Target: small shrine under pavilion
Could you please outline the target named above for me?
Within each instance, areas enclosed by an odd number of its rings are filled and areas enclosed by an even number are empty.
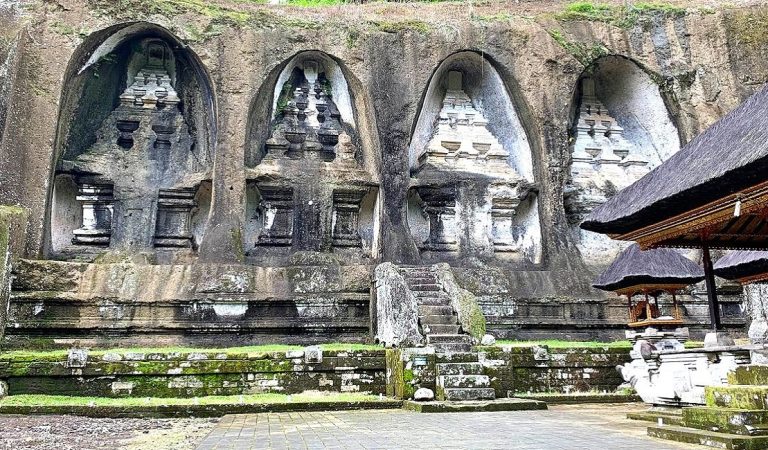
[[[612,291],[621,296],[626,296],[629,313],[628,326],[632,328],[647,327],[676,327],[684,324],[677,300],[676,295],[689,286],[704,279],[703,270],[696,264],[673,249],[654,249],[642,251],[638,245],[633,244],[622,252],[606,270],[596,280],[592,287],[607,291]],[[663,315],[658,300],[660,295],[665,293],[672,296],[672,314]],[[640,301],[634,301],[639,295]]]

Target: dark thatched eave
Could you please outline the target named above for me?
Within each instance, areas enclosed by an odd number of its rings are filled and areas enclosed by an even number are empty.
[[[662,248],[642,251],[637,244],[633,244],[619,255],[614,261],[597,279],[592,286],[596,288],[608,291],[615,291],[639,285],[657,286],[662,285],[690,285],[703,280],[704,276],[703,270],[695,263],[683,256],[675,250]]]
[[[768,171],[768,86],[765,86],[735,109],[695,138],[678,152],[638,181],[618,193],[602,205],[594,209],[581,225],[582,229],[607,234],[625,234],[664,220],[756,185],[766,180]]]
[[[768,252],[762,251],[735,251],[727,254],[718,260],[714,265],[714,273],[720,277],[731,280],[736,280],[755,277],[764,274],[768,274]]]

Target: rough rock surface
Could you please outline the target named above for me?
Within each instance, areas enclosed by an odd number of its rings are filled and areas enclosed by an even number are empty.
[[[580,82],[615,56],[631,61],[662,100],[651,115],[670,118],[682,145],[743,100],[768,79],[765,32],[768,10],[762,2],[749,0],[723,9],[718,2],[677,2],[681,10],[652,9],[620,21],[624,1],[609,1],[608,18],[568,14],[565,2],[494,2],[469,8],[466,4],[348,5],[331,8],[276,7],[225,0],[186,2],[64,0],[0,8],[0,204],[20,204],[29,210],[24,257],[96,262],[121,260],[124,270],[142,272],[147,264],[195,275],[200,264],[253,265],[276,277],[295,275],[294,254],[324,255],[323,262],[292,277],[314,294],[301,301],[258,290],[241,292],[235,272],[192,302],[182,295],[165,316],[142,322],[125,309],[138,297],[118,294],[134,287],[106,270],[81,269],[109,288],[110,296],[94,290],[81,309],[69,309],[58,325],[77,335],[83,328],[122,333],[154,323],[169,324],[182,336],[190,313],[200,322],[209,314],[239,330],[238,321],[259,317],[260,307],[249,311],[248,302],[260,302],[268,310],[328,318],[346,310],[350,324],[332,318],[333,330],[363,337],[369,286],[350,295],[323,289],[323,274],[351,263],[364,267],[366,281],[380,262],[419,265],[444,261],[456,269],[457,284],[474,295],[496,337],[540,337],[559,330],[583,337],[602,337],[624,326],[624,304],[588,286],[605,261],[583,247],[566,210]],[[462,90],[486,121],[457,117],[485,127],[510,155],[508,162],[524,178],[496,193],[493,179],[480,182],[457,171],[440,171],[432,181],[411,174],[411,143],[439,118],[431,99],[449,98],[442,74],[464,71]],[[130,124],[114,122],[120,132],[104,128],[141,64],[130,58],[139,43],[145,37],[162,40],[174,55],[164,64],[185,116],[171,120],[168,108],[153,117],[165,120],[141,129],[135,138],[154,158],[140,160],[143,169],[105,166],[102,152],[129,141]],[[74,230],[94,231],[82,218],[102,218],[113,206],[115,243],[129,241],[125,256],[101,247],[57,252],[55,243],[66,243]],[[66,295],[46,297],[21,278],[16,311],[20,335],[37,327],[38,314],[73,307]],[[199,166],[171,186],[157,185],[156,170],[168,145],[202,153]],[[51,175],[93,177],[87,170],[120,171],[110,201],[109,190],[80,190],[86,179],[58,185]],[[696,291],[681,300],[695,326],[706,328],[706,300]],[[294,116],[327,112],[329,126],[293,127]],[[493,141],[474,142],[456,150],[470,159],[483,155]],[[648,117],[645,103],[628,102],[627,116]],[[169,291],[189,293],[193,284],[187,279],[169,282]],[[613,107],[612,113],[632,145],[632,128]],[[324,112],[306,96],[311,88],[317,99],[332,98]],[[522,132],[510,137],[501,124],[518,120]],[[448,139],[438,144],[446,149],[471,141]],[[739,328],[743,323],[736,312],[726,323]],[[268,329],[288,329],[280,321],[262,324]],[[324,75],[315,74],[310,61],[322,63]],[[326,325],[319,322],[308,334],[316,337]],[[192,201],[187,187],[200,185]],[[424,245],[427,228],[435,245]],[[738,312],[737,300],[723,305]]]
[[[414,394],[414,400],[419,401],[429,401],[434,400],[435,396],[433,390],[426,388],[419,388]]]

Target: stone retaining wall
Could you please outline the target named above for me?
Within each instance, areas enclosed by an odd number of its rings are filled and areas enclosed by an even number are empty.
[[[54,355],[49,357],[20,357],[0,356],[0,378],[8,382],[11,395],[30,394],[123,397],[186,397],[267,393],[291,394],[310,390],[380,394],[385,393],[385,364],[384,351],[325,351],[319,360],[312,353],[299,350],[286,352],[246,353],[205,352],[195,353],[154,353],[112,352],[90,355],[84,360],[71,356]]]
[[[613,392],[624,382],[615,367],[630,360],[628,348],[549,348],[545,346],[527,347],[482,347],[479,356],[498,398],[512,397],[517,394],[546,393],[601,392]],[[389,350],[387,357],[387,394],[399,398],[410,399],[417,388],[435,389],[436,362],[462,362],[460,358],[454,358],[450,361],[437,361],[435,354],[422,349],[410,350]]]

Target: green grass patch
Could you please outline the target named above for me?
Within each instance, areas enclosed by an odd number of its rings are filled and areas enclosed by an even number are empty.
[[[497,340],[496,346],[519,347],[546,346],[550,348],[631,348],[632,344],[628,341],[625,340],[621,341],[603,342],[591,341],[576,341],[556,340],[527,341],[505,340]]]
[[[369,402],[381,400],[379,396],[356,393],[337,393],[309,391],[303,393],[290,395],[269,393],[245,395],[219,396],[209,396],[193,398],[118,398],[96,397],[78,397],[47,395],[20,395],[10,396],[0,400],[0,406],[44,406],[65,407],[69,406],[116,407],[176,406],[203,405],[254,404],[312,403],[343,402]]]
[[[160,354],[176,353],[180,354],[201,353],[247,354],[254,353],[285,352],[295,350],[302,350],[305,346],[293,345],[269,344],[263,345],[222,348],[167,347],[151,347],[96,349],[89,351],[89,356],[102,356],[107,353],[116,353],[123,354],[127,353]],[[57,350],[44,350],[40,351],[26,350],[16,350],[0,352],[0,359],[29,360],[48,360],[67,357],[68,353],[67,348]],[[364,344],[348,343],[328,343],[319,345],[325,351],[359,351],[384,350],[382,346]]]
[[[411,19],[410,20],[398,21],[370,21],[369,24],[375,29],[382,32],[395,34],[400,32],[409,31],[415,31],[422,34],[427,34],[430,28],[427,23],[419,20]]]
[[[592,43],[590,44],[582,42],[571,41],[559,30],[548,30],[548,32],[552,38],[570,54],[582,64],[586,67],[590,66],[594,61],[601,57],[609,54],[609,50],[601,43]]]
[[[686,9],[664,2],[637,2],[624,5],[614,5],[590,1],[577,1],[567,5],[564,11],[555,15],[556,19],[563,21],[581,20],[602,22],[622,28],[630,28],[642,22],[652,16],[659,15],[666,17],[678,17],[686,14]]]

